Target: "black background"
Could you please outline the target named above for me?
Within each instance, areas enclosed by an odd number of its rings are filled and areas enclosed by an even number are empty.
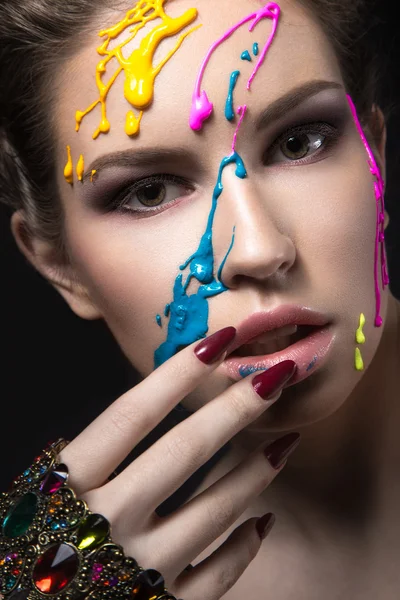
[[[136,383],[135,373],[103,323],[84,321],[75,316],[61,297],[26,261],[17,248],[10,232],[10,210],[0,205],[1,339],[1,351],[0,472],[0,490],[6,489],[12,478],[30,464],[31,460],[49,440],[62,436],[71,440],[117,397]],[[390,98],[394,105],[388,124],[387,162],[388,166],[386,204],[391,220],[386,236],[391,290],[400,299],[400,200],[399,196],[400,174],[399,164],[400,148],[398,141],[400,131],[399,40],[394,2],[380,1],[374,18],[378,23],[367,35],[377,40],[385,58],[384,70],[385,98]],[[136,448],[127,460],[131,460],[172,426],[168,417]],[[191,491],[189,483],[179,491],[183,496]],[[175,420],[184,419],[184,413],[176,413]],[[208,470],[206,465],[196,476],[200,476]]]

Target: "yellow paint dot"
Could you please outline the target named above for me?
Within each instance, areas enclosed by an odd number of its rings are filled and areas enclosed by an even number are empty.
[[[364,365],[361,353],[358,347],[355,350],[355,366],[356,370],[360,371],[364,370]]]
[[[83,177],[84,169],[84,159],[82,154],[81,154],[78,161],[76,171],[78,178],[79,181],[82,181]]]
[[[366,340],[365,336],[362,330],[366,322],[365,316],[362,312],[360,316],[359,327],[356,332],[356,342],[359,344],[364,344]]]
[[[70,146],[67,146],[67,153],[68,157],[67,162],[64,169],[64,176],[67,182],[72,185],[73,183],[73,166]]]
[[[92,170],[91,173],[90,180],[93,184],[93,180],[94,176],[97,172],[97,170]]]

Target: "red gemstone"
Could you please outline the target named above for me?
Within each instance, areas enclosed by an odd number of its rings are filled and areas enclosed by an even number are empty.
[[[68,468],[65,464],[60,464],[59,466],[48,473],[48,474],[42,482],[40,486],[40,490],[44,494],[48,495],[53,494],[59,490],[68,478]]]
[[[36,563],[33,571],[32,578],[37,589],[44,594],[57,594],[69,584],[76,576],[79,566],[79,560],[76,550],[72,547],[64,543],[51,546],[44,554],[40,556]]]

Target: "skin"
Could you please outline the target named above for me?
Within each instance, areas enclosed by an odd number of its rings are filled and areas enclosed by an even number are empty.
[[[295,2],[281,1],[282,16],[277,37],[248,94],[244,87],[254,65],[239,60],[241,52],[255,40],[262,44],[270,32],[270,22],[260,22],[252,38],[245,26],[220,47],[208,65],[203,84],[215,106],[214,115],[198,135],[189,129],[188,120],[194,76],[211,43],[255,7],[256,2],[219,0],[217,13],[211,1],[201,3],[200,17],[203,27],[190,36],[157,79],[155,101],[143,117],[141,135],[133,140],[123,132],[127,107],[121,78],[111,90],[107,105],[111,131],[94,142],[91,137],[100,116],[96,110],[85,119],[78,135],[74,130],[74,111],[90,105],[97,93],[92,80],[98,58],[96,29],[85,47],[65,63],[58,76],[59,98],[56,109],[59,188],[65,212],[65,225],[72,261],[71,266],[55,265],[51,247],[36,239],[26,240],[22,234],[23,214],[15,213],[11,224],[18,246],[40,272],[54,284],[76,314],[85,319],[104,319],[124,353],[144,377],[153,370],[153,353],[166,336],[155,323],[155,316],[172,297],[172,287],[180,264],[193,253],[204,230],[220,160],[230,152],[234,128],[223,115],[229,75],[236,67],[243,72],[235,91],[235,106],[248,103],[248,112],[238,136],[237,148],[249,172],[246,180],[235,178],[233,166],[227,168],[214,226],[214,248],[217,266],[222,262],[236,225],[236,241],[225,265],[223,280],[229,291],[210,301],[209,334],[229,325],[237,326],[251,313],[289,303],[298,303],[325,313],[334,324],[336,337],[326,365],[313,376],[284,391],[279,401],[232,440],[230,453],[211,471],[196,494],[228,472],[256,447],[293,430],[301,432],[302,442],[274,484],[267,488],[228,531],[246,519],[272,510],[280,522],[247,571],[224,598],[242,598],[251,581],[254,590],[273,589],[276,599],[301,598],[338,598],[342,589],[351,599],[377,597],[390,600],[398,574],[393,556],[398,553],[400,485],[396,484],[400,446],[398,440],[399,409],[397,372],[400,361],[400,304],[387,289],[382,292],[383,328],[374,328],[375,306],[373,256],[376,221],[375,197],[365,151],[347,106],[344,88],[322,91],[282,120],[259,132],[254,123],[261,110],[296,86],[316,79],[344,84],[332,47],[311,15]],[[100,200],[123,180],[128,187],[136,178],[155,173],[172,173],[188,180],[192,189],[171,187],[171,193],[180,199],[166,210],[145,218],[101,211]],[[295,164],[276,150],[265,165],[261,158],[278,134],[304,121],[342,121],[342,133],[336,145],[305,163]],[[94,187],[89,180],[71,187],[63,179],[66,145],[70,143],[74,165],[82,152],[87,166],[107,152],[183,148],[185,159],[165,159],[157,169],[121,166],[100,170]],[[182,403],[194,412],[232,384],[220,367]],[[361,347],[365,370],[359,373],[354,367],[354,337],[361,311],[366,315],[366,343]],[[168,14],[179,15],[193,3],[180,0],[168,7]],[[385,133],[374,151],[384,174]],[[176,41],[167,39],[156,55],[155,64]],[[198,558],[206,557],[226,536],[226,532]],[[107,23],[116,23],[115,13],[104,16]]]

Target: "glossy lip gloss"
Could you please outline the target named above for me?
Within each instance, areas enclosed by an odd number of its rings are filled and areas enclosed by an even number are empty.
[[[243,373],[249,374],[258,370],[269,369],[274,365],[285,360],[291,360],[295,362],[297,366],[297,370],[294,376],[285,387],[289,387],[305,379],[325,364],[329,356],[329,352],[333,345],[336,335],[333,326],[331,325],[313,331],[306,337],[300,340],[283,350],[269,355],[244,357],[240,356],[229,356],[222,364],[219,368],[223,370],[227,376],[236,381],[238,381],[243,378]]]

